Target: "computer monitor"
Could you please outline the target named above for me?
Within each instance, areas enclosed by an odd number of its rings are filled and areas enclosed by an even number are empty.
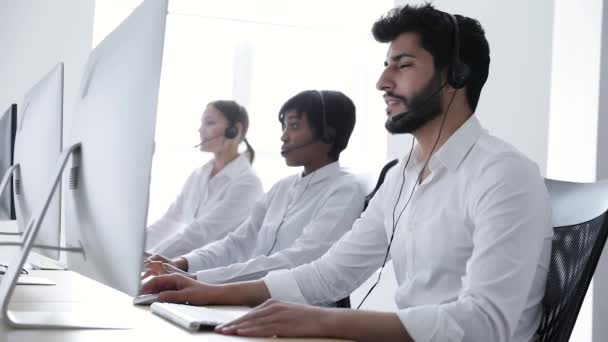
[[[64,192],[66,240],[68,245],[79,249],[80,253],[67,253],[68,266],[73,270],[102,282],[133,296],[139,292],[144,250],[145,233],[157,106],[167,7],[167,0],[146,0],[122,23],[91,52],[82,80],[67,144],[52,172],[52,179],[47,187],[47,200],[57,191],[62,172],[66,167],[70,169],[70,179]],[[78,312],[33,312],[8,310],[8,304],[14,289],[14,284],[45,216],[46,206],[41,206],[26,228],[20,253],[10,265],[0,285],[0,302],[4,320],[13,327],[28,328],[53,327],[76,328],[124,327],[125,322],[116,322],[111,315],[91,317]]]
[[[32,216],[33,210],[42,205],[47,185],[51,179],[50,174],[62,149],[62,135],[64,68],[63,64],[59,63],[28,91],[24,97],[18,117],[14,153],[14,164],[19,166],[13,176],[16,218],[19,231],[23,232],[27,223]],[[36,245],[60,246],[60,192],[56,192],[53,197],[46,215],[36,239]],[[47,249],[38,249],[37,252],[54,259],[59,259],[59,251]]]
[[[13,158],[17,118],[17,104],[12,104],[0,117],[0,175],[4,175],[9,170],[13,164]],[[0,194],[0,220],[15,220],[14,200],[12,186],[12,179],[9,179],[8,187]]]
[[[68,268],[133,296],[137,295],[140,288],[140,274],[142,269],[152,161],[166,17],[166,1],[146,0],[122,24],[97,46],[90,56],[84,74],[74,116],[74,124],[71,128],[70,143],[80,143],[81,147],[72,166],[78,172],[72,172],[69,187],[64,193],[66,241],[68,245],[75,246],[82,245],[85,254],[67,253]]]

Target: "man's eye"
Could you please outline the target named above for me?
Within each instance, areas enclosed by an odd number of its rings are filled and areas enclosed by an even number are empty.
[[[399,67],[400,69],[404,69],[412,66],[412,64],[403,64],[399,65]]]

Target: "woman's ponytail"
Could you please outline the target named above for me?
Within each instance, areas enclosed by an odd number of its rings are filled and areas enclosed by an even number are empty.
[[[251,164],[253,164],[253,162],[255,158],[255,152],[254,150],[246,138],[245,137],[244,141],[246,145],[248,157]]]

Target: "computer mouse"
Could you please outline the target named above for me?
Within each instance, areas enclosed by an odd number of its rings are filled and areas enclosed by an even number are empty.
[[[157,293],[155,294],[150,294],[140,295],[134,298],[133,300],[133,304],[136,305],[150,305],[153,303],[158,301],[158,298],[159,294]]]

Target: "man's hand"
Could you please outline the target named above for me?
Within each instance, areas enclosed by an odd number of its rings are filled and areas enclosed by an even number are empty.
[[[305,305],[285,303],[271,298],[246,314],[235,320],[219,326],[215,329],[217,333],[255,337],[322,337],[339,338],[367,342],[385,341],[414,342],[395,312],[379,312],[332,308],[323,308]]]
[[[330,314],[329,310],[313,306],[285,303],[274,299],[270,299],[246,314],[231,322],[218,326],[215,330],[219,333],[225,334],[258,337],[270,337],[274,336],[283,337],[322,337],[328,335],[323,329],[323,325],[326,315]]]
[[[158,300],[162,302],[183,303],[188,303],[194,305],[204,305],[213,304],[218,296],[220,286],[206,284],[184,276],[179,274],[170,274],[154,277],[144,284],[142,288],[142,294],[160,293]]]

